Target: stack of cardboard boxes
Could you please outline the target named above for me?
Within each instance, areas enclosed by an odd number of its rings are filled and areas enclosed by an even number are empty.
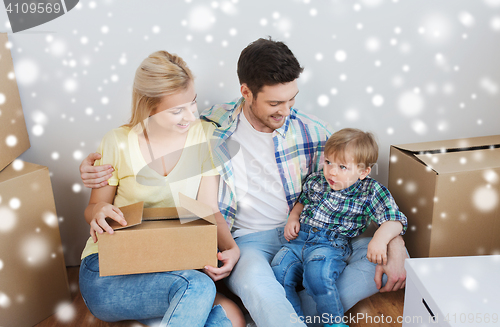
[[[29,141],[10,52],[6,45],[8,41],[7,34],[0,34],[0,326],[31,326],[43,320],[54,313],[58,305],[71,300],[63,254],[58,222],[48,168],[15,159],[30,147]]]

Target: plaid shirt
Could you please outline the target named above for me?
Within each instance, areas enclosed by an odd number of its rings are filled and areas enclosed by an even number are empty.
[[[290,113],[283,126],[273,132],[273,138],[277,165],[290,211],[300,195],[303,182],[308,174],[322,169],[324,159],[323,154],[325,142],[331,134],[331,129],[328,124],[321,121],[313,116],[298,112],[295,108],[291,108]],[[220,185],[219,192],[219,209],[231,228],[235,219],[237,207],[234,174],[230,159],[239,151],[239,145],[227,139],[236,131],[239,116],[242,111],[243,97],[232,102],[213,106],[200,114],[201,118],[214,123],[218,126],[214,133],[215,140],[212,140],[213,156],[214,162],[223,181]]]
[[[407,228],[407,218],[399,209],[388,189],[377,181],[368,177],[355,183],[348,188],[338,191],[332,190],[325,178],[321,170],[310,175],[304,184],[303,191],[298,201],[304,205],[300,218],[300,222],[316,227],[332,230],[348,237],[354,237],[360,234],[366,229],[370,219],[376,222],[379,226],[386,221],[400,221],[403,226],[402,236]]]

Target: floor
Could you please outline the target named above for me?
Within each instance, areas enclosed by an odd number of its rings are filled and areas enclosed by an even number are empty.
[[[402,323],[397,323],[398,317],[403,316],[404,290],[387,293],[380,293],[373,296],[360,302],[345,314],[354,319],[347,324],[351,327],[364,327],[368,326],[372,327],[391,327],[402,326]],[[63,318],[67,321],[61,321],[61,317],[51,316],[34,327],[79,327],[83,326],[100,327],[142,327],[145,326],[135,321],[126,321],[114,323],[109,323],[101,321],[94,317],[86,307],[79,291],[78,282],[78,271],[79,267],[69,267],[67,268],[72,300],[72,308]]]

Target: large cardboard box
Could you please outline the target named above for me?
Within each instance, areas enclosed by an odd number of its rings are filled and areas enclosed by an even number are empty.
[[[55,312],[59,304],[67,303],[71,301],[57,217],[49,174],[47,167],[20,161],[15,161],[0,172],[0,326],[31,326],[43,320]]]
[[[99,258],[100,276],[105,276],[193,269],[201,269],[208,265],[217,267],[217,225],[211,208],[180,193],[179,198],[181,207],[175,208],[143,208],[142,202],[121,208],[128,225],[124,227],[111,220],[109,225],[115,230],[114,234],[102,233],[99,237]]]
[[[500,326],[500,315],[498,311],[500,304],[498,297],[500,290],[500,281],[497,276],[500,269],[500,255],[407,259],[405,265],[407,274],[403,318],[403,327],[440,326],[466,327],[493,326]]]
[[[391,146],[389,173],[389,188],[401,210],[408,217],[409,227],[404,237],[410,257],[464,256],[500,253],[500,135],[492,136]]]
[[[17,84],[14,73],[12,58],[9,50],[6,46],[8,39],[6,33],[0,33],[0,171],[8,165],[15,159],[30,147],[29,139],[25,122]]]

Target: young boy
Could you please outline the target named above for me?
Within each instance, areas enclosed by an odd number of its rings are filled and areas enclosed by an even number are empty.
[[[399,210],[389,191],[383,185],[367,176],[378,157],[378,146],[372,134],[355,129],[343,129],[333,134],[325,144],[325,159],[323,171],[310,174],[304,183],[302,193],[290,214],[283,234],[288,241],[275,256],[271,265],[278,281],[284,286],[287,297],[299,316],[303,315],[296,289],[297,284],[302,280],[306,291],[314,298],[324,326],[346,326],[343,322],[343,307],[336,288],[336,280],[346,265],[345,261],[351,253],[350,239],[362,233],[366,228],[370,220],[374,220],[379,226],[368,246],[367,259],[373,263],[387,264],[387,244],[396,236],[404,233],[407,227],[407,218]]]

